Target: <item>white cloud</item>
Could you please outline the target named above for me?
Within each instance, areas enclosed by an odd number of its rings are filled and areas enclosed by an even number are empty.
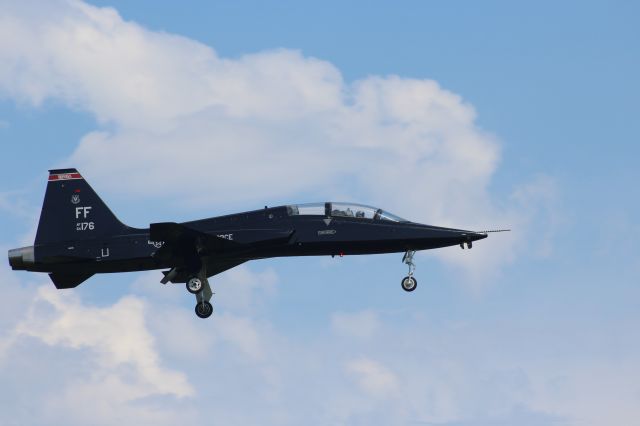
[[[149,332],[144,320],[145,307],[142,301],[133,297],[126,297],[109,307],[101,308],[85,305],[74,293],[57,291],[49,284],[40,287],[31,284],[26,290],[16,286],[16,291],[25,297],[12,297],[13,303],[23,300],[22,311],[28,307],[25,317],[16,314],[12,332],[5,333],[1,341],[0,376],[11,377],[11,367],[22,362],[32,363],[34,375],[41,369],[52,369],[44,380],[54,380],[41,386],[37,410],[33,410],[31,419],[22,418],[29,423],[113,424],[136,416],[140,424],[174,424],[179,418],[174,411],[158,405],[154,398],[164,397],[181,398],[195,395],[184,374],[162,367],[160,357],[155,348],[154,338]],[[23,377],[24,383],[32,383],[35,379],[29,370]],[[56,370],[56,359],[68,359],[63,362],[57,361],[61,368]],[[192,413],[186,412],[184,416],[191,417]],[[42,344],[52,349],[44,350]],[[13,399],[21,398],[19,393]]]
[[[135,23],[124,21],[116,11],[71,0],[47,4],[43,9],[11,3],[0,20],[0,60],[7,65],[0,74],[0,92],[25,102],[37,104],[50,97],[93,113],[100,121],[115,124],[109,129],[88,133],[65,164],[77,166],[99,187],[141,200],[147,197],[170,199],[186,208],[224,206],[226,211],[249,204],[254,207],[280,200],[342,199],[376,204],[416,221],[475,229],[496,226],[518,226],[517,232],[509,236],[492,236],[490,245],[469,253],[451,251],[437,255],[476,272],[494,269],[511,258],[528,235],[529,221],[519,220],[538,207],[525,203],[496,204],[487,189],[501,156],[497,139],[478,128],[473,107],[432,80],[372,76],[348,84],[337,69],[328,62],[285,49],[248,54],[234,59],[222,58],[210,47],[178,35],[150,31]]]
[[[275,199],[315,196],[379,204],[408,218],[438,224],[479,228],[511,225],[515,232],[481,241],[471,253],[454,248],[437,252],[444,261],[476,271],[491,271],[518,254],[517,248],[531,249],[530,224],[558,226],[559,221],[552,210],[556,198],[554,182],[544,177],[516,186],[506,206],[492,198],[488,188],[500,159],[500,142],[477,127],[474,107],[433,81],[374,76],[347,83],[333,64],[285,49],[256,53],[233,59],[220,58],[212,48],[183,37],[151,31],[123,19],[111,8],[98,8],[75,1],[4,4],[0,23],[0,93],[36,106],[50,97],[91,113],[109,126],[87,134],[65,165],[79,166],[95,186],[143,201],[153,196],[188,208],[269,204]],[[558,343],[548,336],[532,339],[516,323],[513,335],[480,318],[476,327],[433,324],[418,312],[394,322],[373,311],[340,312],[312,331],[285,334],[274,325],[275,314],[263,312],[262,299],[276,296],[276,273],[239,268],[224,275],[216,311],[211,321],[195,321],[192,310],[168,299],[176,293],[157,283],[158,275],[144,275],[133,288],[142,295],[124,298],[109,307],[91,306],[70,292],[55,292],[49,283],[41,290],[42,279],[23,284],[2,267],[0,374],[3,385],[0,420],[37,424],[125,424],[134,417],[137,424],[202,423],[210,411],[219,424],[379,424],[434,423],[473,424],[474,419],[500,420],[523,411],[547,414],[574,424],[630,424],[639,417],[637,347],[624,348],[633,360],[611,364],[610,357],[590,357],[579,350],[547,359],[529,357],[538,347]],[[543,233],[540,255],[550,253],[550,234]],[[153,297],[154,311],[145,308]]]
[[[452,324],[405,312],[346,311],[332,315],[329,322],[301,333],[274,326],[275,314],[248,310],[242,305],[228,309],[221,302],[210,321],[195,320],[190,303],[185,308],[180,296],[172,300],[156,297],[153,289],[136,296],[126,296],[109,307],[92,306],[78,297],[78,292],[56,291],[49,282],[22,283],[5,268],[0,269],[4,289],[0,304],[0,322],[5,330],[0,337],[0,380],[7,385],[0,400],[9,402],[0,411],[2,421],[10,416],[25,424],[125,424],[134,417],[138,424],[167,424],[202,421],[215,412],[215,422],[239,424],[400,424],[419,422],[446,424],[553,424],[554,420],[572,424],[597,425],[609,417],[624,425],[638,416],[637,345],[625,345],[614,366],[608,357],[582,350],[565,352],[566,333],[535,335],[518,323],[497,326],[490,321]],[[255,279],[254,296],[260,296],[259,284],[272,280],[268,273],[244,272]],[[582,349],[603,331],[593,330],[573,342]],[[609,338],[606,352],[614,353],[624,336]],[[365,334],[350,327],[357,323],[364,324]],[[154,282],[158,292],[175,292]],[[153,297],[153,309],[148,309],[147,297]],[[219,286],[232,287],[221,279]]]
[[[147,327],[145,303],[141,299],[129,296],[121,299],[113,305],[103,308],[84,304],[74,292],[57,291],[50,283],[42,285],[42,280],[24,285],[2,268],[3,283],[11,286],[3,291],[1,322],[4,330],[0,336],[0,376],[5,384],[11,383],[11,391],[5,388],[2,399],[10,404],[2,409],[2,424],[11,418],[21,424],[89,424],[104,425],[126,422],[135,417],[137,424],[176,424],[181,419],[194,417],[193,409],[188,406],[178,409],[185,398],[194,396],[194,389],[183,373],[164,367],[153,336]],[[28,415],[21,411],[27,400],[31,408]]]
[[[136,419],[135,424],[150,425],[175,425],[194,418],[194,413],[192,409],[182,411],[177,407],[157,401],[145,401],[148,390],[144,385],[134,384],[128,381],[125,374],[116,373],[98,375],[87,380],[79,381],[71,384],[45,401],[42,410],[50,424],[89,424],[98,425],[131,424],[131,419]]]
[[[137,379],[141,386],[139,391],[133,392],[133,397],[138,398],[155,394],[164,394],[182,397],[193,395],[193,390],[183,375],[161,368],[159,356],[154,349],[154,339],[147,329],[144,319],[144,303],[135,297],[125,297],[112,306],[104,308],[91,307],[83,305],[74,293],[58,291],[49,285],[39,288],[25,320],[18,324],[14,331],[17,336],[30,336],[41,340],[48,345],[58,345],[75,349],[89,349],[95,353],[95,361],[100,368],[112,371],[123,365],[129,365],[135,370]]]

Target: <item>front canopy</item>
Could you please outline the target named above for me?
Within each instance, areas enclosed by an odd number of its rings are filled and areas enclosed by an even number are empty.
[[[333,202],[326,202],[324,203],[314,203],[294,205],[287,206],[287,211],[290,216],[301,215],[306,215],[332,217],[347,217],[359,219],[382,220],[397,222],[408,222],[404,219],[378,208],[360,204]]]

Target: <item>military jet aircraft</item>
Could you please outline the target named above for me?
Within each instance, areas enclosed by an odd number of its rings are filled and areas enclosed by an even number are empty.
[[[10,250],[8,256],[12,269],[48,273],[58,290],[76,287],[94,274],[164,269],[162,283],[186,283],[186,289],[196,297],[195,311],[198,317],[207,318],[214,312],[211,303],[212,291],[208,278],[251,260],[287,256],[353,255],[404,252],[403,261],[409,268],[408,275],[401,280],[401,287],[409,293],[417,288],[413,258],[416,251],[456,245],[471,248],[474,241],[486,238],[488,232],[475,232],[413,223],[378,208],[355,204],[330,202],[281,206],[181,223],[153,223],[146,229],[131,228],[120,222],[77,170],[69,169],[49,170],[48,182],[34,245]]]

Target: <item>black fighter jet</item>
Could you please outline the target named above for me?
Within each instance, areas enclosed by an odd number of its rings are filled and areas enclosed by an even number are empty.
[[[47,273],[58,289],[74,288],[96,273],[106,273],[164,269],[162,283],[186,283],[187,290],[195,295],[197,301],[195,311],[198,317],[205,318],[212,314],[212,290],[207,279],[250,260],[286,256],[353,255],[404,252],[403,261],[409,268],[408,274],[400,283],[407,293],[416,289],[413,258],[415,251],[456,245],[471,248],[474,241],[486,238],[488,233],[438,227],[410,222],[381,209],[357,204],[329,202],[281,206],[182,223],[152,223],[148,229],[131,228],[120,222],[76,169],[49,170],[49,178],[34,245],[10,250],[8,256],[12,269]]]

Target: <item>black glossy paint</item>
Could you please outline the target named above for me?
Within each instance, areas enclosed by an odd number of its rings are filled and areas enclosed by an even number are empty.
[[[49,273],[57,288],[73,288],[94,274],[176,268],[177,273],[171,282],[184,282],[188,276],[204,268],[207,278],[250,260],[264,258],[288,256],[347,255],[402,252],[409,250],[424,250],[468,243],[485,238],[486,234],[414,223],[331,215],[331,204],[326,203],[325,215],[292,215],[287,206],[269,208],[177,224],[169,223],[152,224],[146,229],[135,229],[122,224],[75,169],[51,170],[34,247],[9,250],[9,261],[13,269]]]

